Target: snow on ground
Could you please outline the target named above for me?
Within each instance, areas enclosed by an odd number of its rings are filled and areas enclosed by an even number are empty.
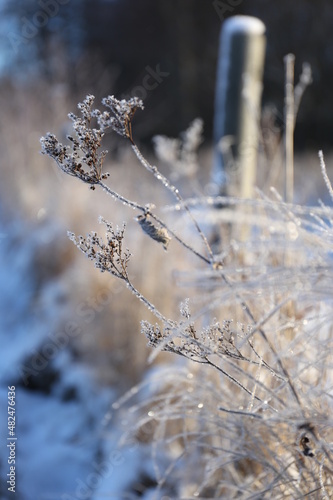
[[[60,324],[66,307],[61,300],[57,300],[64,292],[61,278],[55,277],[42,283],[36,283],[36,254],[42,245],[49,244],[55,229],[44,226],[27,230],[18,222],[0,229],[0,233],[6,236],[0,239],[0,385],[0,433],[1,437],[0,460],[0,499],[35,500],[97,500],[101,498],[137,498],[136,494],[131,493],[132,486],[142,476],[146,476],[147,461],[140,447],[119,448],[118,441],[120,431],[116,423],[105,428],[104,418],[116,397],[116,390],[100,386],[91,370],[75,358],[71,349],[70,335],[74,333],[69,329],[66,336],[50,337],[50,330],[55,331]],[[8,491],[7,476],[9,470],[7,441],[7,387],[15,385],[16,437],[16,497]],[[34,309],[37,290],[44,300],[43,311]]]

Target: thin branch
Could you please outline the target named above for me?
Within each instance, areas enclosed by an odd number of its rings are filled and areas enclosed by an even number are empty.
[[[206,237],[197,222],[186,203],[180,194],[178,189],[158,170],[156,166],[151,165],[143,156],[136,144],[131,141],[133,150],[136,156],[140,162],[149,172],[153,174],[155,178],[161,182],[175,197],[182,205],[184,209],[190,218],[203,242],[206,248],[210,258],[210,262],[213,262],[214,256],[211,248]]]

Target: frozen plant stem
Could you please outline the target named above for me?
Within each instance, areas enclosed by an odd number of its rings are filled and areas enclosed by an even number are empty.
[[[148,216],[155,220],[160,226],[165,228],[172,237],[181,244],[181,245],[209,265],[210,260],[197,251],[191,246],[187,244],[184,240],[165,224],[163,220],[156,216],[149,207],[141,205],[124,197],[118,193],[110,189],[110,187],[100,180],[96,183],[109,195],[116,200],[121,202],[130,207],[141,212],[143,215]]]
[[[139,222],[150,237],[166,245],[170,234],[182,245],[214,269],[227,286],[232,288],[232,284],[224,273],[222,263],[214,261],[214,256],[207,240],[185,201],[175,186],[144,158],[133,139],[131,122],[136,110],[143,107],[143,102],[136,98],[119,101],[112,96],[103,99],[103,103],[112,112],[92,109],[94,97],[90,95],[79,106],[82,117],[70,114],[76,137],[69,137],[72,147],[62,145],[53,134],[48,133],[45,137],[41,138],[42,152],[55,160],[60,169],[69,175],[77,177],[94,189],[98,185],[109,195],[142,214]],[[166,224],[153,213],[150,205],[143,206],[120,195],[107,186],[103,181],[108,178],[108,174],[101,172],[106,151],[99,151],[104,132],[110,129],[129,140],[133,150],[140,163],[166,188],[172,193],[190,218],[208,253],[208,258],[196,251],[181,238],[168,228]],[[127,266],[130,256],[129,250],[122,250],[124,229],[114,228],[106,220],[100,219],[107,227],[106,243],[93,232],[86,238],[70,234],[70,238],[76,245],[102,272],[106,271],[125,282],[127,286],[132,292],[164,325],[164,333],[150,328],[144,328],[150,332],[154,347],[162,342],[170,350],[186,357],[188,350],[178,351],[175,345],[168,344],[169,335],[183,325],[167,318],[157,310],[155,306],[138,291],[131,282],[127,272]],[[302,405],[292,381],[277,352],[262,328],[258,324],[248,304],[241,297],[236,291],[235,297],[240,302],[241,306],[271,351],[295,399],[303,414]],[[199,348],[199,362],[210,365],[225,375],[234,383],[251,396],[251,401],[260,399],[243,384],[214,363]],[[184,331],[197,346],[197,338],[192,336],[192,330],[188,328]],[[91,122],[94,117],[100,128],[91,128]],[[273,373],[275,372],[260,358],[261,363]],[[255,379],[255,386],[260,385]]]
[[[284,58],[286,79],[285,86],[285,199],[287,203],[292,203],[294,194],[294,151],[293,147],[294,141],[294,127],[295,115],[294,92],[294,69],[295,57],[293,54],[289,54]]]
[[[196,221],[193,217],[191,212],[179,193],[178,189],[173,186],[158,170],[157,167],[151,165],[142,155],[132,138],[131,139],[132,147],[137,157],[143,166],[159,180],[162,182],[165,187],[171,191],[184,208],[189,215],[202,239],[205,243],[211,257],[211,262],[213,262],[214,257],[210,247],[206,238],[202,232]],[[263,329],[259,326],[258,331],[274,355],[282,372],[288,381],[291,390],[297,403],[302,411],[302,405],[296,390],[287,371],[282,362],[280,357],[272,344],[269,340]],[[248,305],[241,299],[241,305],[243,309],[254,324],[256,323],[255,319]],[[293,141],[294,115],[294,102],[292,99],[292,114],[293,118],[292,125],[292,143]],[[232,287],[222,270],[220,274],[227,286]],[[292,162],[292,193],[293,191],[293,160]],[[234,381],[237,385],[241,384],[236,380],[235,380]],[[293,94],[293,83],[292,85],[292,96]],[[224,373],[221,369],[215,366],[217,368]],[[293,65],[292,67],[292,76],[293,74]],[[292,150],[292,159],[293,157],[293,148]]]
[[[302,413],[305,417],[302,404],[292,381],[287,370],[284,366],[282,362],[281,358],[276,350],[268,338],[265,332],[261,326],[257,325],[256,329],[254,330],[253,335],[257,330],[273,354],[284,376],[285,376],[294,397]],[[247,315],[254,325],[257,323],[249,307],[239,295],[240,294],[236,294],[236,296],[241,302],[241,306]],[[220,273],[221,277],[228,287],[232,288],[232,285],[227,278],[223,272]],[[274,370],[271,371],[274,372]]]
[[[105,224],[107,230],[106,235],[106,243],[94,232],[90,233],[87,238],[80,236],[76,237],[74,233],[69,232],[68,235],[70,239],[82,253],[84,253],[89,259],[93,261],[96,268],[100,269],[101,272],[107,272],[126,283],[126,285],[135,296],[160,320],[166,325],[173,327],[174,323],[161,314],[157,308],[133,286],[128,275],[127,268],[131,255],[128,249],[123,250],[123,242],[125,227],[124,225],[122,229],[118,228],[114,229],[111,224],[100,216],[99,222]]]
[[[135,288],[129,279],[126,282],[127,287],[147,308],[149,310],[160,320],[165,324],[171,326],[173,326],[173,322],[166,318],[152,303]]]
[[[184,209],[189,216],[202,240],[208,252],[210,258],[210,262],[213,262],[214,257],[210,246],[207,239],[203,233],[200,227],[195,219],[192,214],[189,208],[185,202],[180,194],[178,189],[173,185],[169,181],[164,175],[160,173],[156,166],[150,165],[150,163],[144,158],[136,144],[131,139],[132,147],[134,152],[141,164],[161,182],[175,197],[182,205]]]

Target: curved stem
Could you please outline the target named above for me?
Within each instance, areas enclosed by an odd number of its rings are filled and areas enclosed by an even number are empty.
[[[169,232],[172,237],[177,241],[185,248],[202,260],[206,263],[210,265],[210,260],[200,253],[187,243],[179,236],[175,232],[169,228],[165,222],[144,206],[137,203],[124,197],[118,193],[109,188],[106,184],[99,180],[98,184],[105,192],[111,196],[117,201],[119,201],[132,208],[141,212],[146,215],[148,215]]]
[[[172,193],[179,202],[182,203],[184,209],[190,218],[196,229],[206,248],[210,258],[209,262],[213,262],[214,258],[212,250],[210,246],[206,237],[202,231],[196,220],[193,216],[190,210],[185,201],[180,194],[178,189],[172,184],[170,182],[164,175],[160,173],[156,166],[151,165],[143,156],[141,152],[134,142],[131,140],[132,148],[138,159],[143,166]]]

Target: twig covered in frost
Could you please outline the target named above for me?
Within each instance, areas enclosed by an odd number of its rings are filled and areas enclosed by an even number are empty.
[[[193,216],[189,208],[184,200],[180,194],[178,189],[170,182],[168,178],[163,175],[157,168],[157,167],[150,164],[143,156],[141,152],[138,147],[134,144],[132,144],[132,148],[135,154],[140,162],[149,172],[153,174],[155,178],[161,182],[175,197],[182,205],[185,211],[188,215],[194,225],[197,232],[204,244],[208,253],[210,261],[213,263],[214,259],[213,253],[207,239],[196,220]]]
[[[141,223],[148,218],[153,219],[157,225],[153,234],[153,223],[150,224],[151,231],[145,231],[151,238],[158,230],[158,225],[165,234],[163,242],[154,237],[155,241],[160,241],[166,249],[166,239],[170,240],[169,234],[188,250],[204,261],[208,263],[209,259],[196,250],[173,231],[156,215],[152,211],[152,205],[143,206],[126,198],[109,187],[102,181],[109,177],[109,173],[102,173],[102,167],[107,151],[99,151],[105,132],[110,129],[130,140],[136,155],[142,164],[160,180],[162,180],[163,184],[175,194],[177,200],[181,200],[178,190],[169,183],[167,179],[158,172],[157,168],[150,165],[148,161],[144,158],[133,140],[131,122],[137,109],[143,109],[143,102],[137,98],[119,101],[113,96],[109,96],[102,101],[105,106],[109,107],[112,113],[106,111],[102,112],[97,109],[93,109],[94,96],[88,95],[84,101],[77,104],[82,116],[78,117],[73,113],[68,114],[72,121],[76,137],[68,136],[68,140],[72,143],[72,147],[60,143],[54,134],[48,133],[40,139],[43,154],[50,156],[64,173],[73,176],[90,185],[92,190],[98,185],[108,194],[118,201],[142,213],[138,220],[142,228],[148,227]],[[96,120],[100,128],[91,128],[92,119]],[[207,241],[198,226],[199,234],[209,249]],[[194,218],[190,215],[195,224]]]
[[[123,242],[125,230],[125,224],[122,228],[116,227],[115,230],[111,224],[101,216],[99,222],[105,224],[106,228],[106,242],[94,232],[90,233],[85,239],[82,235],[76,237],[74,233],[68,232],[69,239],[76,245],[78,249],[86,255],[89,259],[93,261],[96,268],[103,272],[107,272],[126,283],[126,285],[136,297],[146,305],[146,306],[158,319],[171,326],[173,323],[160,313],[158,309],[135,288],[131,282],[128,273],[128,265],[131,255],[128,249],[123,250]]]
[[[321,170],[323,178],[330,196],[333,201],[333,190],[331,182],[327,174],[326,165],[325,163],[323,151],[320,150],[318,154],[320,162]]]
[[[257,200],[222,199],[230,206],[238,206],[238,219],[232,219],[230,210],[215,215],[223,222],[243,224],[241,207],[252,206],[249,222],[250,230],[248,241],[230,241],[222,256],[213,254],[191,209],[197,204],[216,206],[216,200],[184,200],[175,186],[146,160],[133,140],[132,117],[143,106],[140,100],[119,101],[111,96],[102,101],[111,111],[92,110],[93,97],[89,96],[79,106],[82,117],[71,116],[77,138],[70,138],[71,147],[60,144],[54,135],[48,134],[41,140],[43,152],[53,158],[64,172],[76,177],[93,187],[98,186],[111,196],[139,213],[136,220],[147,235],[167,249],[171,237],[207,264],[207,272],[193,268],[191,278],[201,293],[193,316],[187,299],[182,303],[178,320],[169,319],[133,286],[128,271],[130,252],[124,247],[125,227],[118,228],[101,218],[106,227],[106,239],[92,233],[85,238],[70,233],[70,239],[103,272],[107,272],[119,279],[151,310],[162,324],[142,323],[141,328],[154,352],[167,351],[194,362],[182,378],[174,367],[163,379],[164,387],[134,407],[132,414],[144,412],[134,423],[131,433],[139,432],[147,422],[153,422],[156,429],[149,437],[155,447],[163,440],[163,450],[169,447],[174,461],[159,477],[160,485],[166,485],[171,470],[173,485],[186,482],[183,469],[189,468],[191,478],[186,490],[178,491],[180,498],[300,498],[306,495],[329,496],[333,490],[330,403],[330,349],[332,313],[326,311],[326,299],[333,275],[332,264],[327,255],[331,253],[333,217],[328,207],[306,208],[284,203],[278,195],[273,200],[261,194]],[[103,135],[109,128],[129,140],[139,162],[176,197],[178,209],[189,216],[206,247],[206,255],[200,254],[155,214],[153,205],[141,205],[120,195],[105,183],[106,175],[102,171],[105,152],[99,150]],[[171,157],[179,159],[179,153],[190,158],[199,140],[197,123],[185,139],[190,146],[181,153],[180,143],[171,142]],[[199,323],[200,315],[218,310],[224,321],[215,319]],[[319,153],[323,176],[333,199],[333,189],[327,176],[323,155]],[[246,325],[225,320],[225,310]],[[182,461],[181,478],[175,477],[177,459]],[[285,263],[286,241],[291,258]],[[90,128],[95,118],[99,128]],[[177,427],[172,434],[168,433],[170,426]],[[193,468],[203,474],[193,476]]]

